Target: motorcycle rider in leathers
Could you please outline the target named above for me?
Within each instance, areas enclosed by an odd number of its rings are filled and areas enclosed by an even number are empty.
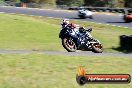
[[[74,23],[70,23],[69,19],[64,19],[61,25],[62,25],[62,29],[68,27],[70,27],[72,31],[71,35],[72,33],[73,37],[75,34],[83,33],[85,31],[84,27],[78,27],[80,26]]]
[[[75,39],[82,41],[84,39],[84,36],[87,36],[88,37],[88,39],[92,39],[93,38],[86,34],[86,31],[84,27],[79,27],[80,26],[74,23],[70,23],[69,19],[64,19],[61,25],[62,25],[62,30],[63,28],[70,28],[71,29],[71,33],[70,33]],[[81,43],[82,44],[83,42],[78,42],[80,44]],[[83,35],[85,35],[83,36]],[[83,36],[83,37],[82,36]]]

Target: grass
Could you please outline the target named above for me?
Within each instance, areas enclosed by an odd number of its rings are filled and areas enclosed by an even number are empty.
[[[0,21],[1,19],[0,26],[0,49],[17,49],[40,50],[60,50],[60,51],[64,50],[64,49],[61,44],[61,40],[58,37],[58,36],[61,26],[60,26],[62,19],[54,19],[43,17],[32,17],[25,15],[14,15],[4,14],[0,14]],[[105,53],[106,52],[119,52],[115,50],[117,49],[112,49],[118,47],[119,47],[119,36],[123,34],[128,35],[132,34],[132,30],[123,28],[109,26],[101,24],[99,24],[88,22],[77,21],[75,20],[76,23],[86,27],[92,27],[93,29],[93,31],[92,35],[103,43]]]
[[[92,74],[92,73],[97,74],[128,74],[132,75],[132,59],[127,57],[113,57],[115,56],[107,57],[99,57],[89,56],[85,57],[73,56],[55,56],[43,54],[0,54],[0,88],[80,88],[80,87],[76,82],[76,75],[78,66],[84,66],[84,68],[86,68],[87,73]],[[43,17],[44,18],[38,17],[32,17],[24,15],[18,15],[0,14],[0,49],[14,49],[19,50],[23,49],[30,50],[64,50],[64,48],[62,47],[60,39],[58,38],[58,34],[60,30],[61,26],[60,28],[61,19],[54,19]],[[77,23],[86,27],[93,27],[93,32],[92,34],[103,43],[105,51],[108,52],[116,52],[116,50],[113,50],[112,47],[118,47],[119,45],[119,38],[118,40],[119,35],[124,34],[128,35],[132,34],[132,30],[130,29],[121,28],[103,25],[95,24],[88,22],[74,21]],[[93,85],[95,84],[90,84],[82,86],[82,88],[118,88],[116,87],[123,88],[130,88],[132,87],[132,83],[128,84],[121,84],[123,85],[117,84],[99,84]]]
[[[82,65],[86,69],[87,73],[92,74],[92,73],[97,74],[128,74],[132,75],[132,59],[128,58],[118,57],[88,57],[78,57],[60,56],[56,56],[37,54],[28,54],[30,55],[24,54],[16,54],[9,55],[11,54],[5,55],[6,54],[1,54],[0,57],[0,88],[80,88],[80,87],[76,82],[76,75],[78,66]],[[130,88],[132,87],[132,83],[128,84],[121,84],[123,85],[117,84],[90,84],[82,86],[82,88],[118,88],[116,87],[125,88]]]
[[[31,17],[28,17],[16,15],[0,14],[0,21],[1,19],[0,26],[0,48],[3,49],[37,49],[50,50],[54,49],[52,50],[58,49],[54,47],[56,46],[59,47],[61,46],[58,38],[59,26],[57,25],[53,25],[49,23],[47,23],[38,19],[35,19]]]

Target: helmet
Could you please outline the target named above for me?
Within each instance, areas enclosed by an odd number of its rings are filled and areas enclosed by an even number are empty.
[[[70,24],[69,19],[64,19],[63,22],[65,24],[69,24],[69,22]]]

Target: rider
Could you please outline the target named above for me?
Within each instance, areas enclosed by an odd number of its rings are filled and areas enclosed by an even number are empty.
[[[86,38],[83,38],[87,36],[88,39],[91,39],[89,35],[87,34],[86,33],[85,28],[83,27],[78,27],[80,26],[74,23],[70,23],[69,19],[64,19],[61,25],[62,25],[62,29],[66,28],[67,30],[67,28],[70,29],[70,33],[71,32],[70,34],[76,39],[77,39],[77,41],[79,45],[85,42],[82,41]]]
[[[81,33],[85,33],[85,31],[84,27],[78,27],[80,26],[74,23],[70,23],[69,19],[64,19],[61,25],[62,25],[62,28],[70,27],[72,31],[72,33],[71,33],[73,36],[78,35]]]

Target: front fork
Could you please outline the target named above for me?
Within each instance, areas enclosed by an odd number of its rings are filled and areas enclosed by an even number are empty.
[[[95,39],[91,38],[91,40],[87,41],[87,44],[86,44],[89,49],[92,49],[93,44],[97,43],[100,44],[101,44],[100,41]]]

